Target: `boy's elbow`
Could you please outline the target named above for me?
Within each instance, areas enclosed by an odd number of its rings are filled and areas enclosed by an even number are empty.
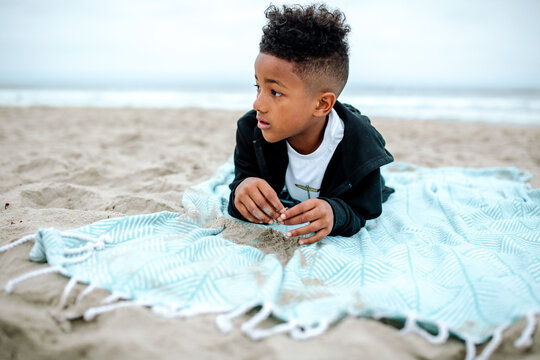
[[[369,213],[365,215],[365,219],[368,220],[374,219],[379,217],[382,213],[382,202],[376,202],[372,208],[371,208]]]
[[[346,236],[347,237],[352,236],[359,232],[365,225],[367,220],[374,219],[378,217],[382,214],[382,206],[377,208],[366,214],[361,214],[357,213],[349,219],[346,226],[343,226],[339,233],[331,234],[332,235]]]

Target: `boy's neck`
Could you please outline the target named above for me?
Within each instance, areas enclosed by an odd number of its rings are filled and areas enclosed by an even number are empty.
[[[323,142],[325,130],[328,122],[329,115],[318,118],[313,118],[313,125],[308,132],[298,136],[294,136],[287,139],[288,143],[294,150],[300,154],[305,155],[309,154],[315,151],[321,144]]]

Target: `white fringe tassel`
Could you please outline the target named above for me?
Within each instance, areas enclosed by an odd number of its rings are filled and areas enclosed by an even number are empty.
[[[4,245],[0,247],[0,253],[7,251],[19,245],[32,240],[35,240],[35,234],[31,234],[33,235],[29,235],[25,236],[18,240],[8,244]]]
[[[465,339],[466,351],[466,355],[465,360],[474,360],[476,355],[476,349],[475,344],[472,340],[468,339]]]
[[[62,267],[58,266],[54,266],[56,267],[50,267],[44,268],[27,273],[15,278],[10,280],[5,286],[5,288],[6,292],[11,293],[13,290],[14,286],[18,283],[34,277],[40,276],[45,274],[57,272],[55,273],[62,273],[63,271]]]
[[[219,329],[224,333],[229,333],[233,328],[232,321],[233,319],[246,313],[250,310],[260,304],[257,303],[247,303],[247,304],[240,306],[234,310],[228,313],[220,315],[216,317],[216,323]]]
[[[263,306],[259,312],[246,322],[242,324],[241,329],[245,334],[253,340],[257,340],[281,333],[288,332],[292,331],[297,325],[295,321],[290,321],[286,323],[276,325],[270,328],[266,329],[257,329],[256,326],[266,319],[272,314],[273,310],[273,305],[269,302],[265,302]]]
[[[250,318],[249,320],[242,324],[241,329],[244,332],[249,331],[253,329],[260,323],[268,318],[271,314],[273,310],[273,307],[271,303],[267,302],[265,302],[259,312]]]
[[[521,336],[513,343],[516,348],[528,347],[532,346],[533,340],[532,342],[532,337],[534,333],[536,326],[536,313],[533,311],[531,311],[526,314],[527,324]]]
[[[93,284],[91,284],[86,288],[78,295],[76,299],[76,303],[78,303],[82,301],[82,299],[97,288],[97,286]]]
[[[492,338],[489,342],[485,347],[480,355],[476,357],[476,344],[473,340],[469,339],[465,339],[466,349],[466,356],[465,360],[487,360],[493,353],[498,347],[501,343],[503,339],[503,332],[509,325],[505,324],[505,325],[499,327],[493,332]]]
[[[477,360],[487,360],[497,348],[500,344],[502,342],[503,336],[502,334],[504,330],[505,330],[507,326],[506,325],[500,327],[495,330],[493,336],[491,340],[488,344],[483,350],[481,354],[475,359]]]
[[[250,319],[241,325],[242,332],[252,339],[257,340],[278,334],[288,332],[294,339],[305,339],[322,334],[329,327],[329,321],[323,319],[317,326],[311,327],[302,327],[294,320],[284,323],[282,323],[266,329],[258,329],[257,326],[271,315],[274,310],[273,304],[269,302],[265,302],[262,307],[261,310]]]
[[[289,332],[289,333],[298,327],[297,321],[292,320],[285,323],[279,324],[267,329],[262,329],[250,328],[242,329],[245,334],[249,337],[254,340],[258,340],[272,336],[277,334]]]
[[[135,301],[124,301],[118,303],[106,305],[95,307],[89,309],[84,312],[83,317],[86,321],[91,321],[97,316],[104,313],[112,311],[119,308],[139,306],[140,307],[145,305]]]
[[[69,249],[64,250],[64,255],[72,255],[84,253],[81,256],[72,258],[67,258],[62,261],[62,265],[71,265],[83,262],[85,261],[93,255],[94,251],[99,251],[105,249],[105,242],[110,242],[110,238],[108,234],[103,235],[96,239],[90,237],[86,235],[81,234],[77,234],[66,232],[62,232],[61,235],[67,238],[73,238],[82,241],[88,242],[82,246],[77,248]]]
[[[152,306],[151,309],[155,314],[162,317],[169,318],[179,317],[180,310],[176,308],[168,306]]]
[[[70,294],[77,283],[78,282],[76,277],[71,277],[66,286],[65,287],[59,302],[58,308],[61,309],[65,308],[66,304],[67,304],[67,300]]]
[[[95,249],[100,250],[104,248],[106,242],[110,241],[110,238],[108,234],[105,234],[96,239],[86,235],[68,232],[61,232],[62,237],[72,238],[83,241],[88,243],[80,248],[64,250],[64,254],[74,254],[86,251]],[[17,246],[29,241],[35,241],[36,234],[31,234],[23,237],[11,243],[1,246],[0,247],[0,253],[5,252]]]
[[[128,299],[129,297],[129,295],[125,293],[117,291],[113,291],[110,295],[101,301],[102,304],[109,304],[119,300]]]
[[[88,241],[86,245],[76,248],[64,250],[64,254],[68,255],[77,254],[83,252],[90,251],[95,249],[98,250],[102,250],[105,246],[105,242],[102,238],[98,238],[97,240]],[[85,241],[84,237],[79,239]],[[75,236],[65,236],[73,238]]]
[[[323,318],[317,325],[310,327],[297,326],[290,331],[289,333],[291,337],[298,340],[302,340],[306,339],[320,335],[326,331],[331,323],[327,319]]]
[[[33,277],[52,272],[59,272],[64,273],[63,265],[72,265],[78,263],[83,262],[92,256],[94,250],[100,250],[104,248],[106,242],[110,241],[110,238],[108,234],[101,236],[97,239],[81,234],[76,234],[67,232],[63,232],[60,234],[64,237],[73,238],[83,241],[87,241],[87,244],[78,248],[64,250],[64,255],[71,255],[83,253],[87,252],[79,257],[69,258],[65,258],[60,265],[34,271],[28,273],[11,280],[5,285],[5,289],[8,293],[12,292],[15,284]],[[31,240],[35,240],[35,234],[25,236],[18,240],[6,245],[0,247],[0,252],[4,252],[23,243]],[[74,286],[74,284],[67,283],[71,286]],[[66,288],[66,290],[71,290],[71,288]]]
[[[438,335],[433,335],[428,332],[420,327],[417,323],[416,313],[412,312],[407,316],[405,326],[399,331],[404,334],[410,332],[416,333],[424,338],[429,342],[433,344],[442,344],[446,342],[449,336],[449,330],[447,325],[443,324],[436,324],[438,331]]]

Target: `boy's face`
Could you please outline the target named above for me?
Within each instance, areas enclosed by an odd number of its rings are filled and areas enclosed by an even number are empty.
[[[315,150],[319,143],[325,123],[325,117],[320,118],[314,117],[318,101],[317,97],[307,89],[305,83],[298,75],[293,72],[293,63],[265,53],[260,53],[255,62],[255,75],[257,91],[257,96],[252,107],[257,111],[258,125],[266,141],[273,143],[287,138],[291,146],[301,153],[308,153]]]

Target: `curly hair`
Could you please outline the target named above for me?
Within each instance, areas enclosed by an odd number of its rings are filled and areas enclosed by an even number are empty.
[[[264,13],[269,22],[263,27],[263,35],[259,45],[260,52],[265,53],[295,63],[294,70],[300,77],[311,82],[311,84],[325,82],[324,86],[333,91],[338,95],[342,90],[347,82],[349,69],[349,47],[347,41],[347,36],[350,31],[350,26],[345,23],[345,15],[339,10],[331,11],[323,4],[315,4],[305,7],[298,5],[290,6],[284,5],[281,9],[271,4]]]

